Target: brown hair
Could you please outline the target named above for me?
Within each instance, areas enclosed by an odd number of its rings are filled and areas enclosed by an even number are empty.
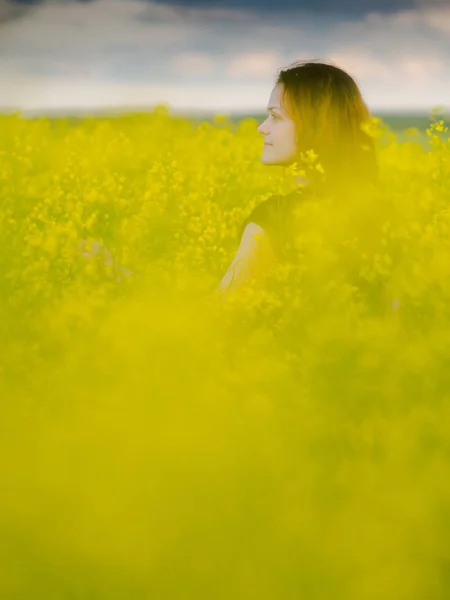
[[[371,117],[369,110],[355,81],[349,74],[332,64],[312,61],[299,61],[279,70],[275,85],[282,84],[282,102],[286,112],[296,124],[297,145],[298,151],[297,160],[300,168],[305,168],[310,179],[317,184],[328,189],[356,183],[378,184],[379,173],[374,139],[362,127],[364,123],[369,124]],[[320,162],[325,172],[324,177],[317,169],[305,166],[301,154],[312,149],[317,156],[317,162]]]

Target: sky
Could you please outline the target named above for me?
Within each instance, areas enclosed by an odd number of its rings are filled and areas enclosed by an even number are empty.
[[[429,112],[435,105],[450,109],[450,0],[55,0],[0,0],[0,109],[42,113],[127,108],[149,109],[162,102],[176,112],[264,113],[278,69],[298,60],[311,59],[330,62],[342,68],[354,77],[371,111],[412,111]]]

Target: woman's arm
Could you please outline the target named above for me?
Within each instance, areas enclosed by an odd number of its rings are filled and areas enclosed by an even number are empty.
[[[222,296],[239,288],[242,284],[250,279],[261,277],[273,267],[276,261],[276,256],[268,236],[264,229],[255,223],[250,222],[246,227],[243,233],[239,247],[227,271],[216,289]]]

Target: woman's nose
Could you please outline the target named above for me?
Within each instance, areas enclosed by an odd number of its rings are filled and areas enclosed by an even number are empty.
[[[266,133],[267,133],[265,127],[264,128],[265,122],[264,120],[263,124],[262,122],[257,129],[258,132],[263,135]]]

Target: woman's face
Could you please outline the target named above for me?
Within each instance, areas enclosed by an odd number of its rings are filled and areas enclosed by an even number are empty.
[[[269,114],[267,118],[258,128],[258,132],[264,136],[264,144],[261,162],[266,165],[288,165],[295,161],[296,154],[295,131],[295,122],[286,114],[281,105],[281,101],[282,85],[279,84],[274,87],[270,96],[267,110]]]

